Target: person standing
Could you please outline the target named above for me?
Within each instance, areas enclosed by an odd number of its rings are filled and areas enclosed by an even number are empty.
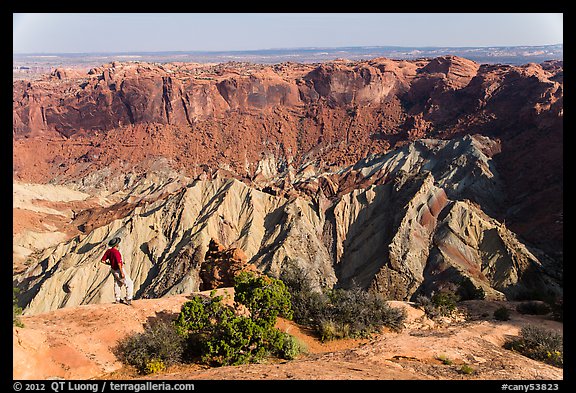
[[[114,287],[115,303],[122,303],[130,305],[133,295],[133,282],[126,272],[118,246],[121,240],[119,237],[115,237],[108,242],[110,248],[105,252],[100,262],[110,266],[114,279]],[[121,299],[121,291],[122,287],[126,287],[126,299]]]

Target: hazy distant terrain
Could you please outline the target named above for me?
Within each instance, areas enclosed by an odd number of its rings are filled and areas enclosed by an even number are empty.
[[[385,46],[345,47],[328,48],[323,47],[272,49],[241,51],[183,51],[161,52],[99,53],[43,53],[13,54],[13,62],[14,76],[50,71],[53,67],[67,66],[90,67],[114,61],[135,61],[164,63],[178,62],[219,63],[232,61],[271,64],[286,62],[313,63],[342,58],[353,60],[362,60],[378,57],[385,57],[393,59],[412,59],[450,55],[461,56],[480,63],[524,64],[533,62],[538,63],[548,60],[563,60],[563,43],[558,45],[495,47],[407,47]]]

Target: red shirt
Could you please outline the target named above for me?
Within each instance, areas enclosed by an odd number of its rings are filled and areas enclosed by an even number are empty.
[[[117,248],[113,247],[106,251],[103,257],[102,256],[102,261],[110,260],[110,265],[113,270],[117,270],[121,267],[122,263],[122,260],[121,255]]]

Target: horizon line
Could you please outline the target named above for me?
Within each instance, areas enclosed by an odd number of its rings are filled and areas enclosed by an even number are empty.
[[[322,46],[300,47],[286,47],[272,48],[250,49],[216,50],[166,50],[152,51],[148,50],[120,51],[105,51],[83,52],[13,52],[13,56],[16,55],[76,55],[89,54],[93,55],[100,54],[115,54],[113,55],[138,53],[145,54],[176,53],[206,53],[210,54],[221,53],[243,53],[250,52],[273,51],[315,50],[325,50],[363,48],[391,48],[414,49],[456,49],[479,48],[505,48],[534,47],[563,46],[563,43],[556,43],[554,44],[532,45],[497,45],[475,46],[411,46],[389,45],[368,45],[346,46]]]

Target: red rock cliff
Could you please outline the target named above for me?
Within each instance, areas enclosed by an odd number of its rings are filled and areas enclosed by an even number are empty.
[[[326,168],[351,164],[371,153],[382,153],[407,141],[426,137],[447,138],[463,134],[484,134],[501,141],[501,151],[494,155],[494,161],[507,187],[506,203],[498,214],[510,228],[550,251],[562,249],[562,228],[563,63],[558,61],[518,66],[478,64],[463,58],[447,56],[434,59],[406,60],[376,59],[352,62],[341,60],[320,64],[285,63],[268,66],[243,63],[230,63],[214,65],[182,64],[113,63],[94,68],[86,75],[61,71],[38,81],[15,81],[13,87],[14,178],[23,181],[64,181],[104,167],[113,168],[123,162],[146,170],[142,163],[148,158],[167,157],[173,166],[194,174],[210,168],[224,168],[239,176],[254,177],[259,161],[266,155],[272,155],[278,162],[295,166],[313,160]]]

